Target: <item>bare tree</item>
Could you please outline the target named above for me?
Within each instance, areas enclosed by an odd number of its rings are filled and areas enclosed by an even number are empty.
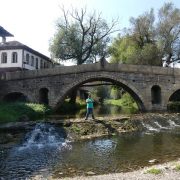
[[[91,14],[87,13],[86,9],[81,9],[79,12],[77,9],[73,9],[70,11],[65,11],[64,7],[61,9],[63,13],[63,17],[58,21],[57,26],[57,32],[51,42],[50,46],[50,50],[52,53],[53,57],[60,59],[62,61],[70,60],[75,61],[77,65],[85,63],[91,63],[95,61],[97,57],[99,57],[107,55],[107,47],[110,40],[110,35],[116,31],[115,27],[118,21],[114,20],[109,24],[102,18],[100,12],[98,15],[95,11]]]

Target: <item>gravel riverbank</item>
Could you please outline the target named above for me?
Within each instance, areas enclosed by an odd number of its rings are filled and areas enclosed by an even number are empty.
[[[101,175],[84,176],[80,176],[69,178],[71,177],[57,178],[49,177],[45,178],[38,175],[31,179],[32,180],[180,180],[180,159],[177,160],[162,164],[154,165],[140,169],[136,171],[129,172],[123,173],[117,173]],[[156,174],[151,172],[154,171],[159,173]]]
[[[154,165],[150,167],[146,167],[136,171],[124,173],[119,173],[103,175],[93,176],[85,176],[70,178],[62,178],[65,180],[180,180],[180,159],[176,160],[178,161],[174,161],[158,165]],[[158,170],[159,173],[156,174],[152,173],[152,169]],[[53,178],[50,178],[50,180],[53,180]],[[149,171],[151,172],[148,172]]]

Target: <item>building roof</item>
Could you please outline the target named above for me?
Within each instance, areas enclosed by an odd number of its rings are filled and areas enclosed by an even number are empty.
[[[0,27],[0,36],[3,37],[13,37],[13,35],[6,30],[1,26]]]
[[[46,60],[51,61],[49,57],[46,56],[31,48],[17,41],[7,41],[9,42],[0,43],[0,50],[4,50],[17,49],[23,49],[28,51],[36,55],[41,57],[42,58]]]

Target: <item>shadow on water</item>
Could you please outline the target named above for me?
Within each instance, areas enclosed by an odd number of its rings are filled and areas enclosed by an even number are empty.
[[[0,160],[1,161],[0,172],[0,177],[6,179],[28,179],[40,174],[45,178],[48,174],[49,175],[55,165],[60,162],[62,158],[61,153],[66,150],[70,150],[71,146],[66,139],[67,135],[63,128],[58,128],[48,124],[37,124],[32,131],[28,132],[25,137],[22,144],[16,146],[8,150]],[[6,151],[2,149],[1,151]]]

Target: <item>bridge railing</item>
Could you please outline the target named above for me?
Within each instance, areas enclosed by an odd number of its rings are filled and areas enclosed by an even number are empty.
[[[106,64],[102,67],[100,63],[95,63],[93,64],[87,64],[72,66],[64,66],[46,69],[34,70],[25,71],[11,72],[7,72],[4,76],[3,74],[2,79],[8,80],[25,79],[40,77],[47,76],[51,76],[63,74],[76,74],[86,72],[106,71],[113,72],[123,72],[149,74],[169,75],[180,76],[180,69],[175,69],[168,67],[149,66],[143,65],[134,65],[120,64],[116,64],[104,63]]]

